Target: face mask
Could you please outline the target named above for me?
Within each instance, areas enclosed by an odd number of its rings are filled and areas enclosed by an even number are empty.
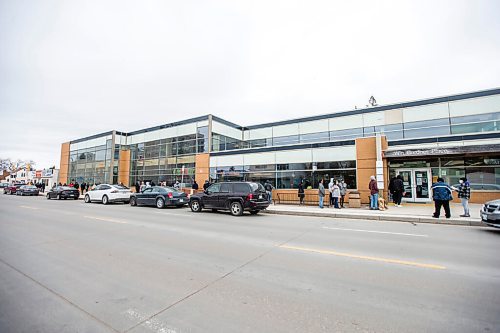
[[[463,182],[463,180],[459,180],[459,183],[462,184]]]

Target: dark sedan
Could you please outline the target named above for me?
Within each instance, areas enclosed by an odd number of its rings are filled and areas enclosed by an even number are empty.
[[[12,184],[14,185],[10,185],[4,188],[4,194],[9,194],[11,195],[16,194],[17,191],[20,187],[26,185],[24,184]]]
[[[160,209],[165,207],[170,206],[182,207],[188,203],[188,197],[184,192],[176,190],[172,188],[155,186],[147,188],[141,193],[135,193],[131,195],[130,200],[130,205],[133,206],[139,205],[150,206],[155,206]]]
[[[80,197],[80,192],[76,189],[72,187],[64,186],[57,186],[49,191],[46,195],[47,200],[48,199],[52,199],[57,198],[58,200],[63,199],[68,199],[68,198],[76,200]]]
[[[32,185],[23,185],[18,188],[16,192],[16,195],[25,196],[37,196],[39,195],[39,191],[37,187]]]

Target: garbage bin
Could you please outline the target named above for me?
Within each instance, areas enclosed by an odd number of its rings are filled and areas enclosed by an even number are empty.
[[[360,194],[358,191],[350,191],[349,194],[349,208],[359,208],[361,207],[361,203]]]

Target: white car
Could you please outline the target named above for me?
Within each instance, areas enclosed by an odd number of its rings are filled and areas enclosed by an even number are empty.
[[[111,202],[120,202],[129,203],[131,194],[132,193],[130,189],[124,186],[120,185],[100,184],[92,190],[85,194],[84,199],[85,203],[96,202],[101,202],[105,205]]]

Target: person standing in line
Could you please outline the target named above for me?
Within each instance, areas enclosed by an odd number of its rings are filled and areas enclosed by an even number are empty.
[[[347,185],[343,180],[339,183],[340,191],[340,208],[344,208],[344,204],[345,196],[347,192]]]
[[[86,183],[84,181],[81,185],[81,193],[83,196],[86,187]]]
[[[324,208],[323,206],[325,194],[325,189],[323,183],[323,179],[321,179],[319,183],[318,195],[319,197],[319,206],[322,210]]]
[[[404,186],[403,179],[401,175],[398,175],[395,179],[393,185],[393,195],[394,203],[396,207],[402,207],[401,203],[403,195],[404,190]]]
[[[330,208],[333,208],[334,204],[333,196],[334,178],[331,178],[329,183],[328,185],[329,199]]]
[[[88,192],[90,187],[90,182],[86,184],[86,192]]]
[[[340,209],[339,205],[340,191],[340,187],[339,187],[337,182],[336,181],[333,185],[331,194],[333,198],[333,204],[334,208],[339,209]]]
[[[301,180],[298,186],[298,189],[299,205],[303,205],[304,203],[304,199],[305,195],[304,188],[302,181]]]
[[[144,182],[144,181],[141,181],[140,190],[141,194],[146,188],[146,186]]]
[[[136,193],[139,193],[140,191],[140,187],[141,185],[139,181],[137,180],[135,183],[135,189]]]
[[[451,216],[449,201],[453,199],[452,196],[452,188],[446,183],[445,183],[443,178],[439,177],[437,180],[437,182],[432,185],[433,197],[435,204],[435,211],[433,215],[434,218],[439,218],[440,214],[441,207],[444,207],[445,213],[445,218],[450,218]]]
[[[203,186],[204,191],[207,190],[210,185],[209,180],[206,180]]]
[[[391,178],[388,188],[391,197],[392,197],[393,202],[397,207],[396,202],[394,186],[394,183],[396,179],[396,177],[392,177],[394,178]]]
[[[470,197],[470,184],[465,176],[459,179],[459,185],[458,189],[456,189],[458,193],[458,198],[460,198],[462,205],[464,209],[464,214],[460,215],[460,217],[470,217],[469,210],[469,205],[468,205]]]
[[[269,180],[266,180],[264,187],[266,191],[268,201],[271,203],[272,199],[272,193],[273,187]]]
[[[46,185],[45,186],[45,182],[42,182],[41,186],[42,192],[43,193],[44,193]]]
[[[76,181],[74,184],[74,188],[78,191],[79,191],[79,183]]]
[[[378,195],[379,191],[377,182],[375,176],[372,175],[369,183],[370,197],[370,210],[378,210]]]
[[[199,188],[198,184],[195,179],[192,185],[192,189],[194,190],[198,190]]]

